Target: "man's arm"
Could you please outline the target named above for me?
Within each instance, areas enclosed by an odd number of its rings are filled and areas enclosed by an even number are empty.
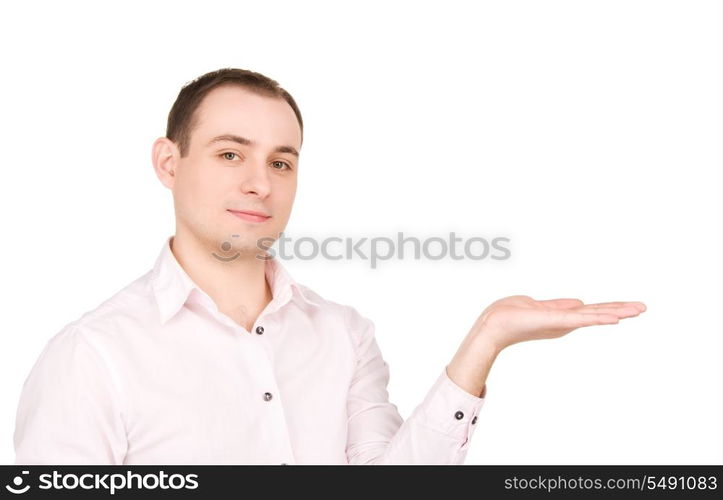
[[[15,464],[122,464],[127,445],[125,431],[117,389],[102,358],[74,324],[70,324],[50,340],[37,360],[24,384],[17,411],[14,441],[16,455]]]
[[[560,337],[580,327],[618,323],[620,319],[634,317],[645,311],[647,307],[641,302],[609,302],[585,304],[580,299],[564,298],[537,301],[523,294],[503,298],[493,303],[482,312],[446,369],[439,377],[425,399],[403,423],[395,406],[389,402],[386,387],[390,374],[375,340],[373,323],[351,308],[348,317],[350,331],[356,340],[357,360],[356,374],[350,388],[348,407],[349,429],[347,451],[349,463],[362,464],[462,464],[475,426],[468,419],[474,421],[486,394],[486,379],[496,356],[505,348],[519,342]],[[454,414],[455,422],[449,419],[450,412]]]
[[[396,406],[388,401],[389,367],[383,358],[374,335],[374,325],[372,321],[362,316],[354,308],[348,308],[348,327],[356,343],[357,361],[356,371],[349,390],[347,455],[349,464],[462,464],[466,456],[486,393],[486,385],[475,394],[458,385],[451,377],[447,366],[442,370],[421,404],[417,406],[406,421],[402,419]],[[489,360],[490,365],[495,357],[490,355]]]

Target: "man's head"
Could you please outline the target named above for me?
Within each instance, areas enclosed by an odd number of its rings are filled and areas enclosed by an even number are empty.
[[[276,239],[288,221],[295,196],[297,183],[298,155],[303,139],[303,122],[295,100],[277,82],[255,72],[229,68],[208,73],[183,86],[169,114],[166,135],[154,141],[152,158],[155,170],[161,182],[173,192],[176,220],[176,236],[181,233],[210,249],[222,248],[227,255],[239,252],[246,258],[260,253],[257,247],[258,240],[265,237]],[[257,222],[235,215],[233,211],[253,211],[268,215],[266,220]]]

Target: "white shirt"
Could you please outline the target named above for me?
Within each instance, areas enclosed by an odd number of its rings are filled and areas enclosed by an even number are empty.
[[[388,398],[389,369],[374,337],[374,323],[352,307],[327,300],[292,279],[276,257],[266,261],[266,277],[274,298],[258,317],[250,332],[219,311],[213,300],[194,283],[171,252],[171,236],[164,243],[153,268],[94,309],[68,324],[50,339],[26,379],[18,407],[14,440],[17,464],[461,464],[465,458],[486,391],[478,398],[451,381],[444,368],[420,405],[405,422]]]

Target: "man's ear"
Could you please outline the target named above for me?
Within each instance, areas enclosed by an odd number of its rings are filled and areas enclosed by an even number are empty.
[[[176,169],[178,168],[178,160],[180,157],[180,153],[175,143],[166,137],[159,137],[154,141],[152,149],[152,162],[157,176],[164,186],[172,190],[175,182]]]

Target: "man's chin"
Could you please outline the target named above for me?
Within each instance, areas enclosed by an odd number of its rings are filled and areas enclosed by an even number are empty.
[[[243,233],[231,233],[220,237],[214,242],[212,255],[218,260],[224,262],[232,262],[241,259],[246,260],[251,259],[268,260],[270,256],[268,251],[277,239],[269,235],[260,234],[258,235],[248,232]]]

